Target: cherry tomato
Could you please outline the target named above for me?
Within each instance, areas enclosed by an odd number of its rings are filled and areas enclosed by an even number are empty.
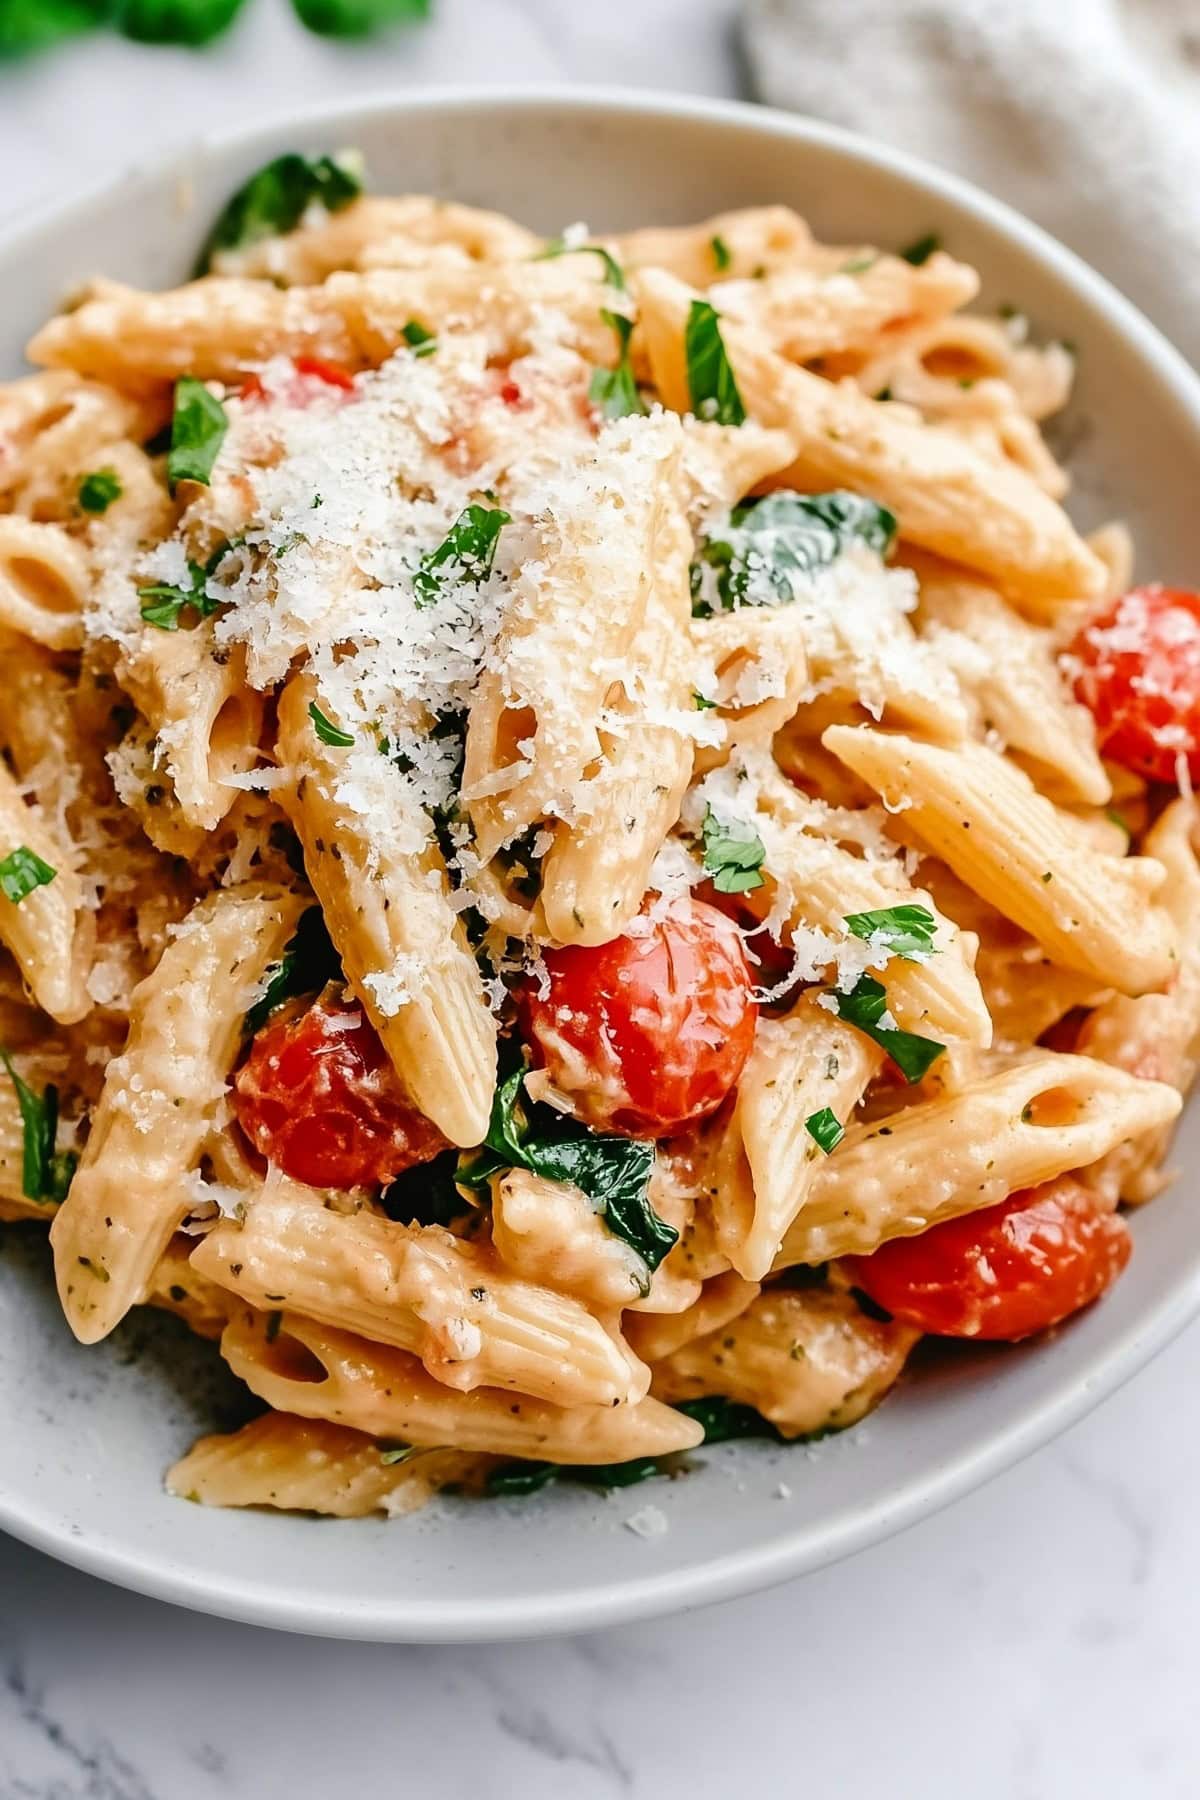
[[[338,364],[314,357],[302,355],[293,360],[295,380],[288,384],[286,397],[292,405],[303,405],[317,390],[316,384],[349,393],[355,392],[355,380],[353,375]],[[242,384],[240,394],[241,400],[255,404],[260,403],[267,398],[267,391],[260,376],[255,373],[248,376]]]
[[[377,1035],[355,1000],[336,1001],[324,998],[283,1008],[258,1032],[234,1083],[234,1105],[239,1124],[257,1151],[296,1180],[312,1186],[345,1188],[386,1183],[407,1167],[430,1159],[446,1146],[440,1132],[413,1106],[402,1090]]]
[[[842,1265],[871,1299],[905,1323],[939,1336],[1015,1341],[1054,1325],[1093,1301],[1108,1288],[1129,1260],[1133,1240],[1120,1216],[1100,1209],[1092,1195],[1070,1176],[1064,1176],[1036,1188],[1015,1192],[1000,1204],[936,1225],[920,1235],[889,1240],[869,1256],[845,1258]]]
[[[1070,648],[1068,666],[1075,665],[1075,694],[1094,715],[1102,753],[1112,761],[1153,780],[1175,783],[1182,753],[1193,781],[1200,781],[1200,594],[1154,584],[1131,590],[1083,627]]]
[[[752,998],[753,981],[736,927],[716,908],[688,899],[676,901],[663,918],[640,921],[640,928],[598,947],[569,946],[546,953],[550,992],[541,998],[531,984],[520,997],[523,1020],[533,1052],[556,1088],[571,1098],[576,1115],[592,1126],[640,1136],[664,1136],[714,1111],[737,1082],[753,1042],[756,1010]]]

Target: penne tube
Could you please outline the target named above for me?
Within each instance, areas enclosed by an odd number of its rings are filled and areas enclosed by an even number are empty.
[[[59,1023],[73,1023],[84,1017],[92,1003],[87,984],[95,941],[95,918],[84,908],[81,881],[71,864],[72,855],[37,807],[27,805],[13,776],[0,764],[0,864],[7,866],[16,857],[23,866],[31,856],[52,874],[16,900],[0,892],[0,941],[11,951],[37,1003]]]
[[[80,547],[57,524],[41,523],[14,514],[0,517],[0,627],[26,635],[50,650],[59,651],[79,648],[82,641],[82,617],[89,584],[87,561]]]

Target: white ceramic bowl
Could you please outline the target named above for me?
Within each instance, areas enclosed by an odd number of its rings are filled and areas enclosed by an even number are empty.
[[[100,1348],[79,1348],[59,1316],[41,1238],[9,1231],[0,1256],[0,1525],[34,1545],[96,1574],[165,1599],[263,1624],[331,1635],[400,1640],[471,1640],[586,1628],[725,1598],[816,1567],[900,1529],[1030,1452],[1115,1388],[1190,1319],[1200,1303],[1200,1246],[1191,1167],[1200,1136],[1197,1117],[1185,1121],[1175,1158],[1189,1173],[1135,1222],[1136,1256],[1111,1296],[1050,1341],[1010,1351],[977,1349],[928,1361],[862,1428],[809,1449],[732,1444],[701,1453],[704,1471],[599,1498],[575,1487],[509,1503],[445,1501],[409,1522],[323,1522],[266,1513],[215,1512],[167,1498],[161,1472],[199,1432],[237,1418],[239,1399],[214,1353],[167,1319],[136,1318]],[[983,273],[986,300],[1019,302],[1040,330],[1072,340],[1079,350],[1079,391],[1062,429],[1075,448],[1078,515],[1088,524],[1118,512],[1137,526],[1144,572],[1194,585],[1200,572],[1200,382],[1137,312],[1069,253],[1006,209],[952,178],[831,128],[755,108],[625,93],[485,96],[446,92],[330,110],[198,148],[173,164],[128,178],[0,239],[0,376],[20,370],[22,342],[75,282],[98,271],[152,288],[184,277],[206,222],[248,171],[281,150],[361,146],[379,191],[426,191],[502,209],[549,233],[583,217],[595,229],[693,220],[724,207],[788,201],[833,240],[900,245],[933,229]],[[668,1532],[646,1539],[625,1526],[649,1502],[666,1516]]]

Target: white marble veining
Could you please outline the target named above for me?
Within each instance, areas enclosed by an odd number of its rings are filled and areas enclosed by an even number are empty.
[[[1200,1588],[1200,1438],[1191,1426],[1200,1378],[1200,1329],[1194,1329],[1095,1416],[991,1486],[900,1538],[804,1581],[702,1614],[555,1644],[439,1650],[346,1645],[273,1635],[180,1612],[113,1590],[0,1538],[0,1800],[268,1800],[349,1793],[608,1800],[608,1796],[885,1795],[894,1800],[1194,1800],[1200,1789],[1195,1597]],[[230,42],[199,58],[98,39],[0,75],[0,166],[16,173],[0,204],[37,203],[187,135],[323,97],[445,81],[620,81],[726,94],[740,90],[731,0],[437,0],[437,22],[363,49],[329,47],[300,33],[280,0],[248,0],[247,17]],[[398,1523],[393,1554],[414,1548]]]

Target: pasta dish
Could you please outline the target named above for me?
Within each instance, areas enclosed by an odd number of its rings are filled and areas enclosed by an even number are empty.
[[[1068,399],[1075,361],[1017,313],[971,314],[979,278],[931,238],[897,252],[818,242],[797,213],[769,205],[678,227],[543,239],[507,218],[457,204],[370,195],[354,157],[291,154],[254,174],[220,214],[187,285],[152,294],[96,279],[33,337],[30,374],[0,389],[0,943],[0,1219],[47,1222],[63,1313],[83,1344],[106,1338],[135,1305],[166,1307],[211,1340],[263,1409],[242,1429],[183,1446],[167,1486],[189,1500],[348,1515],[407,1512],[438,1490],[520,1495],[557,1478],[610,1488],[687,1468],[686,1453],[724,1438],[806,1439],[852,1425],[888,1394],[921,1336],[1014,1341],[1053,1327],[1103,1294],[1131,1254],[1126,1212],[1156,1193],[1200,1029],[1200,878],[1192,781],[1200,777],[1200,594],[1133,582],[1129,534],[1116,522],[1082,537],[1061,505],[1068,482],[1040,428]]]

